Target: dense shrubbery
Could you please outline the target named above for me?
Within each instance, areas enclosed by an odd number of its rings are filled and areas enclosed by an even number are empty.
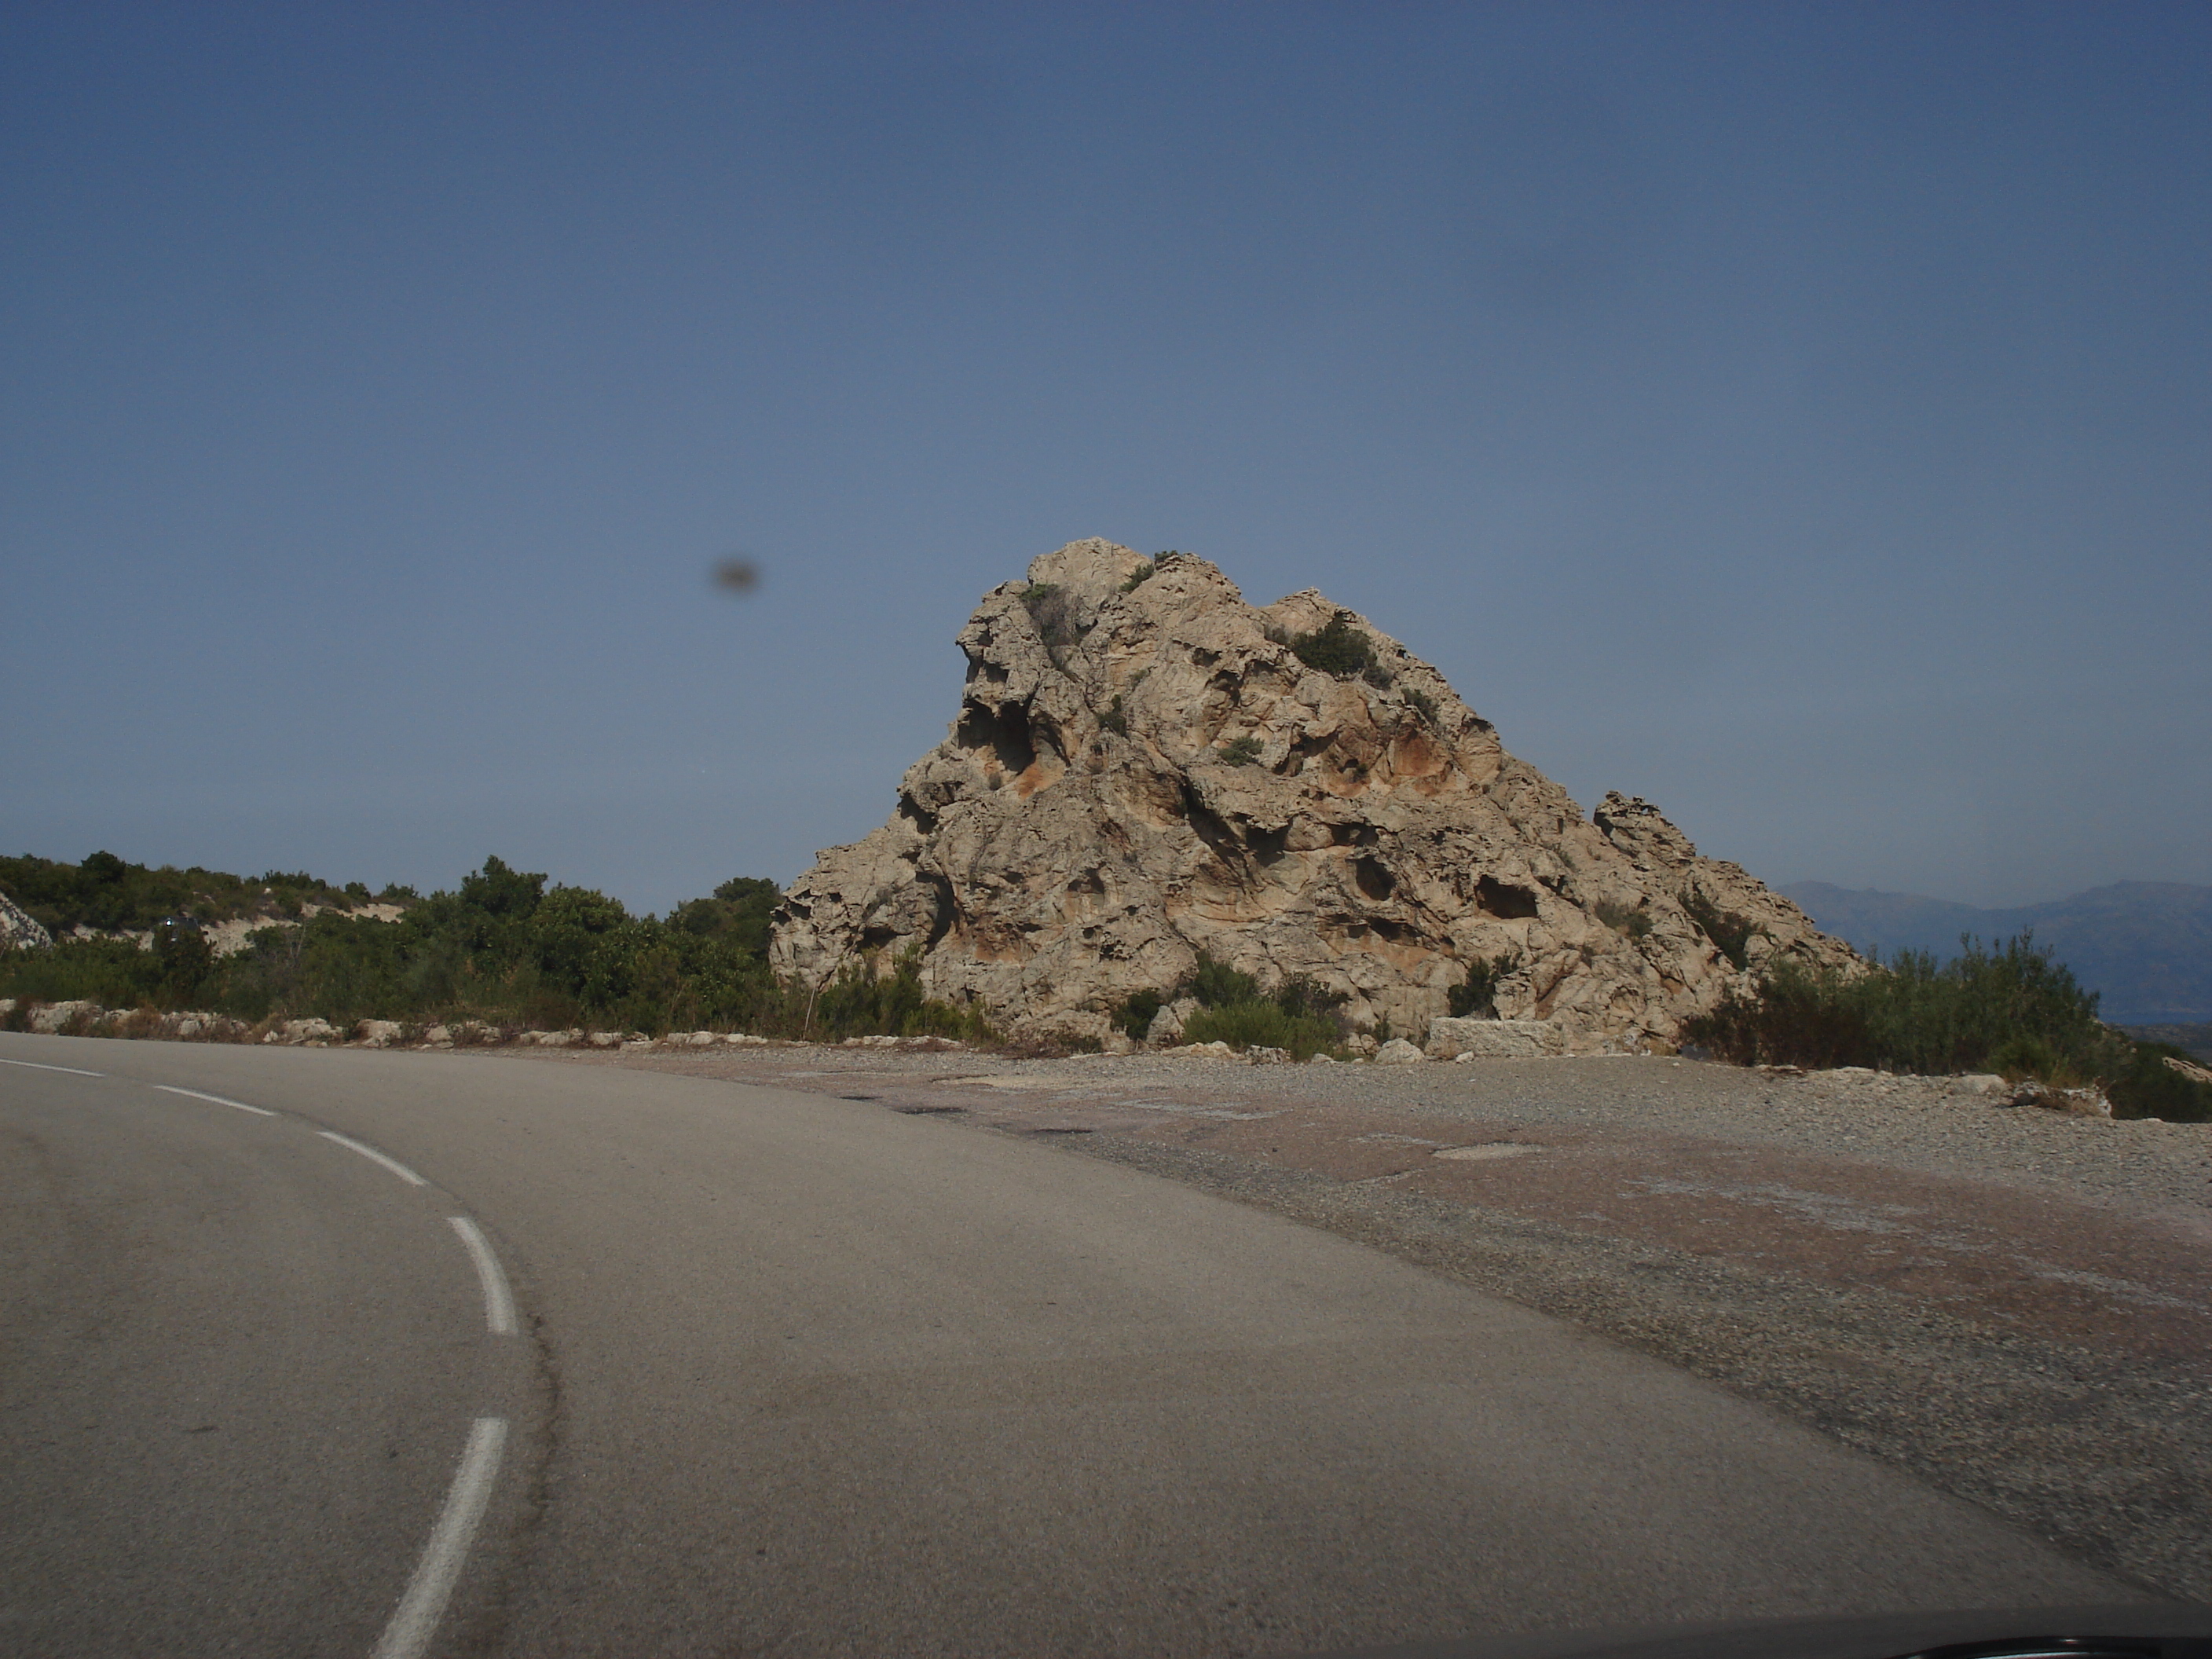
[[[1501,981],[1519,964],[1518,952],[1509,951],[1493,958],[1475,958],[1469,961],[1462,984],[1449,988],[1447,994],[1448,1013],[1454,1018],[1496,1017],[1495,996]]]
[[[676,908],[665,920],[631,915],[619,901],[589,889],[546,885],[545,875],[516,871],[495,856],[450,892],[413,900],[396,922],[322,913],[295,925],[258,929],[241,954],[217,959],[187,912],[153,919],[118,906],[106,912],[154,928],[154,948],[142,951],[131,939],[59,939],[52,949],[11,951],[0,959],[0,994],[46,1002],[84,999],[110,1008],[198,1009],[247,1020],[319,1017],[342,1026],[368,1018],[425,1024],[465,1020],[540,1029],[587,1027],[646,1031],[718,1028],[793,1036],[933,1033],[969,1037],[988,1035],[977,1016],[923,997],[916,963],[857,961],[818,993],[777,983],[765,964],[769,915],[781,894],[772,881],[741,878]],[[204,887],[209,872],[157,871],[134,884],[137,894],[170,891],[179,874]],[[113,886],[104,864],[93,879]],[[63,879],[38,891],[72,890]]]
[[[102,850],[74,865],[34,857],[0,857],[0,888],[58,938],[81,926],[101,932],[147,932],[165,918],[183,915],[204,924],[260,914],[297,917],[307,902],[327,908],[368,902],[373,897],[366,885],[356,882],[341,888],[303,872],[270,872],[257,881],[196,866],[149,868]],[[387,889],[380,898],[405,903],[416,896],[409,889]]]
[[[1193,975],[1172,994],[1195,999],[1202,1006],[1183,1024],[1182,1040],[1188,1044],[1223,1041],[1239,1049],[1264,1047],[1287,1050],[1293,1059],[1303,1060],[1319,1052],[1334,1052],[1346,1035],[1335,1012],[1346,1000],[1342,994],[1328,993],[1303,976],[1288,979],[1271,995],[1263,995],[1255,979],[1200,952]]]
[[[1962,939],[1962,955],[1941,967],[1929,953],[1907,951],[1857,977],[1808,969],[1790,960],[1775,963],[1753,994],[1732,996],[1686,1029],[1686,1038],[1737,1063],[1795,1064],[1812,1067],[1859,1066],[1925,1074],[1993,1071],[2060,1086],[2102,1084],[2119,1115],[2212,1120],[2212,1088],[2192,1083],[2161,1063],[2170,1047],[2135,1042],[2097,1018],[2098,994],[2083,990],[2069,970],[2024,933],[1994,949]]]
[[[1322,629],[1293,635],[1274,629],[1267,635],[1272,641],[1287,647],[1306,666],[1341,679],[1382,672],[1381,684],[1389,684],[1388,672],[1380,671],[1370,637],[1355,625],[1349,612],[1339,611]]]

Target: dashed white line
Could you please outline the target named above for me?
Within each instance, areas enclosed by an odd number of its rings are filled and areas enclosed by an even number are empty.
[[[200,1091],[173,1085],[152,1085],[156,1090],[222,1105],[258,1115],[275,1116],[279,1115],[271,1110]]]
[[[15,1066],[31,1069],[39,1069],[88,1077],[103,1077],[107,1074],[77,1068],[11,1060],[0,1060],[0,1064]]]
[[[488,1328],[493,1335],[511,1335],[516,1334],[516,1316],[510,1287],[496,1257],[480,1230],[469,1218],[455,1216],[448,1218],[470,1253],[481,1282],[485,1302]]]
[[[502,1418],[476,1419],[455,1479],[427,1547],[402,1599],[374,1650],[371,1659],[417,1659],[428,1648],[462,1568],[475,1531],[488,1504],[495,1481],[507,1425]]]
[[[386,1168],[414,1186],[424,1186],[428,1184],[424,1178],[398,1161],[371,1147],[336,1132],[325,1130],[318,1132],[322,1137],[352,1151]]]

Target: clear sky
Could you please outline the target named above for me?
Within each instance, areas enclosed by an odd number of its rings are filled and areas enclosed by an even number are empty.
[[[1312,584],[1401,638],[1588,808],[1610,787],[1651,798],[1702,846],[1759,873],[2003,904],[2128,877],[2212,883],[2212,15],[2203,3],[1245,5],[0,5],[0,849],[448,886],[489,852],[656,910],[739,872],[783,879],[884,819],[902,769],[944,735],[962,684],[954,635],[980,593],[1066,540],[1092,535],[1212,557],[1259,604]],[[750,597],[712,590],[709,567],[742,552],[764,572]]]

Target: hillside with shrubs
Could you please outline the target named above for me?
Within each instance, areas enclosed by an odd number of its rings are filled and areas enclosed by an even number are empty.
[[[275,872],[258,882],[220,872],[132,865],[102,852],[76,866],[29,858],[0,859],[0,890],[53,934],[53,945],[0,956],[0,995],[19,1005],[83,1000],[110,1009],[204,1010],[252,1025],[283,1018],[319,1018],[343,1030],[363,1020],[544,1030],[590,1026],[647,1033],[714,1028],[775,1036],[981,1035],[972,1015],[925,998],[910,963],[877,976],[855,967],[817,992],[779,983],[765,965],[770,917],[781,893],[772,880],[739,877],[659,916],[632,914],[617,898],[514,868],[495,855],[448,892],[337,884]],[[267,923],[244,933],[241,950],[220,955],[209,938],[212,927],[245,916]]]

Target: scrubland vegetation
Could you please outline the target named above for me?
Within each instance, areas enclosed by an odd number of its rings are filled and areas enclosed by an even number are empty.
[[[248,1023],[318,1017],[342,1028],[364,1019],[535,1029],[721,1030],[815,1040],[879,1034],[997,1040],[978,1012],[926,997],[916,958],[856,961],[819,990],[778,981],[766,963],[771,915],[781,895],[773,881],[739,877],[660,917],[633,915],[616,898],[488,860],[450,892],[331,884],[303,872],[270,872],[258,881],[203,869],[148,868],[100,852],[75,866],[27,857],[0,860],[0,889],[57,936],[52,948],[0,953],[0,994],[22,1004],[82,1000],[114,1010],[209,1011]],[[1970,939],[1952,962],[1908,951],[1857,975],[1810,971],[1786,961],[1686,1030],[1686,1040],[1735,1063],[1856,1066],[1929,1074],[1990,1071],[2059,1086],[2101,1085],[2119,1115],[2212,1122],[2212,1091],[2164,1064],[2182,1048],[2134,1040],[2097,1018],[2098,998],[2026,933],[1990,949]],[[1140,1040],[1160,1008],[1185,997],[1195,1002],[1181,1040],[1285,1050],[1294,1060],[1345,1051],[1344,998],[1300,977],[1264,994],[1255,978],[1204,955],[1180,985],[1127,998],[1115,1024]],[[1490,1013],[1496,988],[1513,961],[1476,962],[1449,1003],[1455,1015]],[[216,956],[203,927],[240,918],[267,920],[237,955]],[[1071,1038],[1020,1045],[1023,1052],[1060,1052],[1096,1043]],[[399,909],[396,921],[345,913],[374,902]],[[1625,911],[1605,920],[1628,932],[1644,917]],[[74,938],[75,927],[152,936]],[[1723,926],[1723,950],[1743,942]]]
[[[1905,951],[1859,976],[1809,971],[1784,960],[1767,973],[1755,994],[1729,997],[1711,1014],[1690,1024],[1685,1036],[1720,1058],[1744,1064],[1795,1064],[1811,1068],[1856,1066],[1926,1074],[1993,1072],[2062,1087],[2100,1085],[2120,1116],[2212,1121],[2212,1088],[2190,1080],[2162,1062],[2185,1054],[2172,1045],[2136,1042],[2097,1018],[2098,995],[2081,988],[2068,969],[2025,933],[1992,948],[1964,938],[1960,957],[1939,966],[1931,953]]]
[[[423,1025],[463,1022],[550,1030],[584,1027],[664,1033],[671,1030],[726,1029],[772,1036],[941,1035],[971,1038],[988,1035],[975,1014],[925,998],[913,961],[878,975],[861,962],[817,993],[777,982],[766,964],[769,919],[781,891],[768,879],[738,878],[661,917],[633,915],[617,900],[591,889],[555,885],[492,857],[449,893],[390,889],[374,897],[404,908],[397,921],[352,916],[329,908],[289,926],[308,902],[335,906],[370,902],[368,890],[273,874],[257,884],[217,872],[146,868],[101,853],[76,866],[30,859],[0,860],[0,886],[58,936],[53,947],[0,956],[0,996],[45,1002],[85,999],[112,1009],[200,1010],[249,1022],[317,1016],[341,1027],[369,1018]],[[217,957],[201,931],[203,924],[241,915],[274,915],[239,954]],[[153,933],[150,950],[131,939],[61,937],[77,925]]]
[[[1115,1024],[1132,1036],[1141,1040],[1160,1008],[1186,997],[1200,1005],[1184,1022],[1181,1041],[1187,1043],[1226,1042],[1239,1050],[1257,1047],[1285,1050],[1293,1060],[1304,1060],[1317,1053],[1337,1053],[1349,1034],[1337,1012],[1346,999],[1342,994],[1328,993],[1303,977],[1291,979],[1271,994],[1263,994],[1255,979],[1200,952],[1193,974],[1167,992],[1140,992],[1126,1000],[1115,1014]]]

